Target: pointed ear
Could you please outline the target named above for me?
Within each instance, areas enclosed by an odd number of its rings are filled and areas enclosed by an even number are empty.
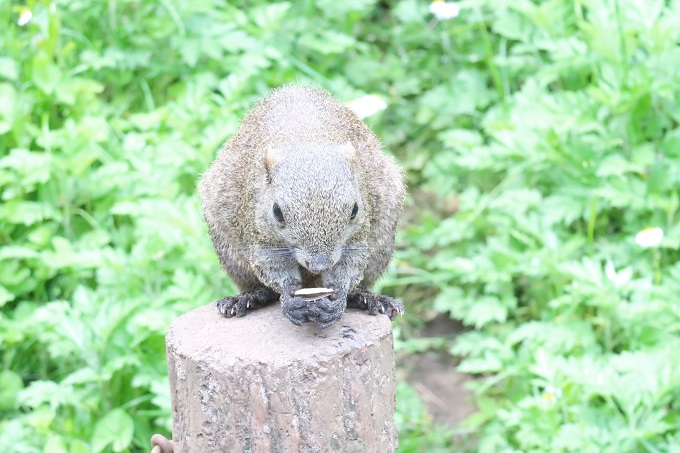
[[[352,162],[356,160],[357,159],[357,155],[356,150],[350,141],[349,140],[346,144],[342,145],[340,149],[343,154],[345,155],[348,160],[348,161]]]
[[[267,147],[264,154],[264,163],[265,171],[268,183],[272,182],[271,181],[271,175],[275,166],[278,161],[280,153],[276,149],[269,147]]]

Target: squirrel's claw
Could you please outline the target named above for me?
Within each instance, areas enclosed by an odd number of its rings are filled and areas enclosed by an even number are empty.
[[[217,301],[217,307],[222,316],[229,318],[236,316],[237,317],[241,317],[245,315],[246,311],[251,305],[251,297],[246,294],[241,295],[226,297]]]
[[[348,307],[354,308],[365,309],[370,315],[385,314],[393,321],[397,316],[399,314],[403,315],[404,311],[403,305],[397,300],[392,297],[373,293],[366,291],[356,291],[348,295]]]
[[[251,310],[259,308],[277,299],[279,295],[269,288],[261,288],[250,292],[243,293],[239,295],[226,297],[217,301],[216,305],[221,315],[227,318],[236,317],[241,317],[245,315],[247,310]]]

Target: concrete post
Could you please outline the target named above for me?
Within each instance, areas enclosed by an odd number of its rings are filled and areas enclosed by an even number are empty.
[[[173,411],[173,440],[175,453],[232,452],[236,453],[283,452],[343,452],[393,452],[397,446],[397,434],[393,418],[395,407],[395,368],[391,323],[386,316],[372,316],[362,311],[348,310],[339,321],[328,329],[320,330],[310,323],[297,328],[282,315],[278,304],[248,313],[245,317],[227,319],[220,316],[212,304],[189,312],[173,322],[166,338]]]

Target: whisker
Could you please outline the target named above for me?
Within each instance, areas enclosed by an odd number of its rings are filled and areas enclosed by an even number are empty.
[[[237,246],[228,246],[229,249],[236,250],[260,250],[283,251],[292,251],[291,247],[266,246],[245,246],[241,247]]]
[[[368,250],[383,249],[387,249],[402,250],[408,247],[404,245],[398,246],[382,245],[384,246],[374,245],[366,245],[362,246],[352,245],[347,246],[343,246],[343,250],[354,250],[359,251]]]

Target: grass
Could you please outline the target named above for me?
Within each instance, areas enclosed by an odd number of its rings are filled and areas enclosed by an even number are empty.
[[[484,452],[543,451],[674,452],[680,444],[680,225],[680,28],[680,2],[655,0],[462,1],[459,17],[437,22],[421,1],[292,2],[162,1],[56,2],[0,2],[0,260],[0,443],[20,452],[147,451],[150,434],[169,431],[171,417],[163,338],[169,322],[180,314],[235,290],[220,271],[199,212],[194,184],[251,104],[271,88],[289,82],[314,82],[346,102],[372,92],[386,100],[388,109],[366,120],[407,172],[411,198],[398,239],[399,247],[391,271],[378,286],[404,300],[408,314],[394,326],[400,355],[434,349],[449,355],[460,371],[472,374],[478,410],[457,433],[433,424],[412,388],[401,382],[397,399],[401,452],[468,450]],[[425,321],[444,315],[462,321],[468,330],[454,340],[414,338]],[[663,240],[647,247],[637,234],[650,226],[663,230]],[[25,8],[32,13],[27,24],[16,24]]]

